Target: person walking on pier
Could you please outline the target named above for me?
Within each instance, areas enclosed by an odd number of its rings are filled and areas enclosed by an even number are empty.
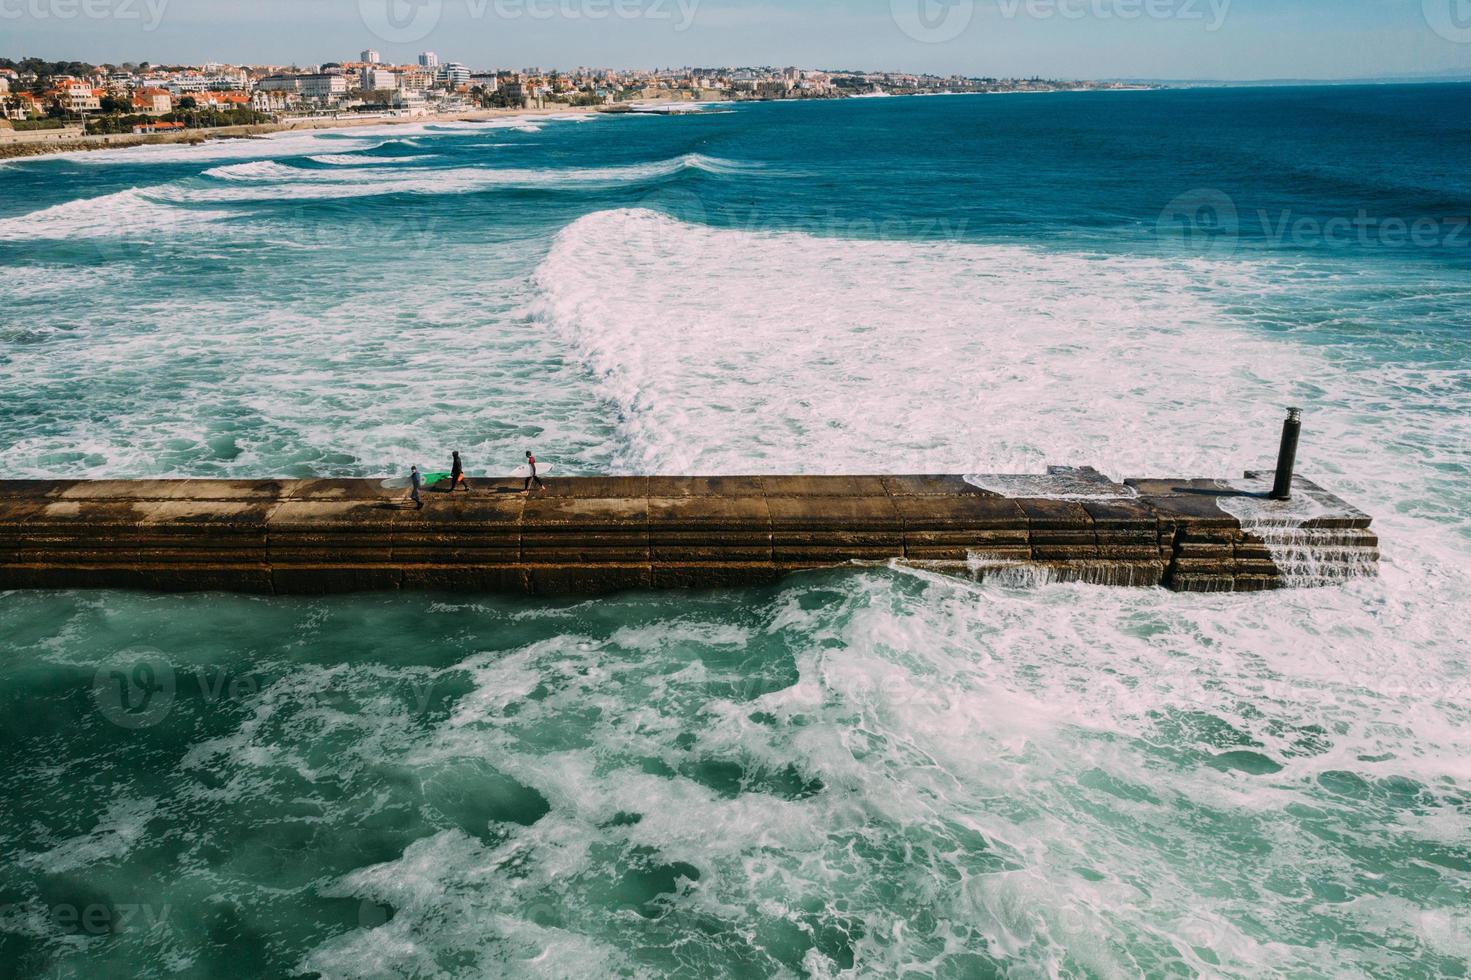
[[[471,489],[465,479],[460,455],[458,451],[452,452],[451,493],[463,486],[466,492],[471,492]]]
[[[530,488],[534,481],[541,492],[545,492],[546,488],[544,483],[537,474],[537,462],[531,451],[526,451],[527,468],[528,474],[524,482],[523,493],[529,494]]]
[[[410,481],[411,485],[410,499],[414,502],[416,510],[422,510],[423,504],[420,494],[422,483],[422,477],[416,464],[411,469]]]

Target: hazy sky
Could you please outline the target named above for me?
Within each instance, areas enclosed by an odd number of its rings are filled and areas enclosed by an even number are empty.
[[[389,61],[408,61],[425,48],[475,67],[543,67],[786,64],[820,67],[881,68],[988,75],[1253,79],[1359,77],[1422,72],[1471,72],[1471,0],[752,0],[140,0],[0,0],[0,56],[102,61],[308,63],[354,59],[362,48],[376,48]]]

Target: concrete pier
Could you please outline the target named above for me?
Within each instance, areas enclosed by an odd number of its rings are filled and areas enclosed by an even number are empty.
[[[593,595],[626,589],[711,588],[769,583],[790,572],[860,563],[909,562],[979,578],[1022,569],[1055,580],[1207,592],[1260,591],[1298,583],[1288,565],[1306,561],[1323,581],[1371,572],[1379,556],[1369,517],[1306,479],[1297,479],[1294,492],[1314,504],[1311,518],[1268,512],[1272,533],[1300,537],[1289,563],[1273,539],[1221,508],[1224,502],[1257,497],[1224,480],[1142,479],[1115,483],[1088,468],[1054,468],[1045,475],[1016,477],[904,476],[601,477],[550,479],[548,493],[522,497],[519,480],[476,480],[473,494],[425,490],[422,511],[376,481],[337,479],[229,481],[0,481],[0,589],[119,588],[159,591],[227,591],[288,595],[404,590]]]

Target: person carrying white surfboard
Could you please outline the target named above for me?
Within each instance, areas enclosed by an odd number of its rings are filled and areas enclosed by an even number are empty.
[[[527,469],[528,472],[524,482],[523,493],[529,494],[530,488],[534,481],[541,492],[545,492],[546,488],[544,483],[537,474],[537,462],[531,451],[526,451]]]

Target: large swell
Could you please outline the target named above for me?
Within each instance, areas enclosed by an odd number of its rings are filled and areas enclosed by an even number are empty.
[[[981,586],[905,567],[833,571],[759,590],[550,603],[387,596],[317,601],[84,594],[0,595],[7,819],[0,822],[0,942],[26,968],[126,975],[400,975],[1419,976],[1464,974],[1471,941],[1471,617],[1471,353],[1463,331],[1471,306],[1462,252],[1286,248],[1243,237],[1234,251],[1160,240],[1154,219],[1185,190],[1224,186],[1241,212],[1289,206],[1295,215],[1471,209],[1454,168],[1396,120],[1466,107],[1464,89],[1437,89],[1410,106],[1394,91],[1157,94],[758,107],[700,117],[425,125],[25,162],[1,171],[0,466],[7,477],[382,475],[464,451],[472,473],[508,471],[526,447],[570,472],[1037,472],[1046,464],[1092,464],[1115,476],[1237,476],[1270,463],[1284,406],[1308,409],[1302,470],[1375,516],[1385,555],[1382,576],[1264,596],[1189,596],[1055,584]],[[137,730],[99,709],[95,690],[142,664],[172,682],[163,716]],[[57,923],[58,906],[141,904],[162,924],[84,936]],[[1393,139],[1403,172],[1381,186],[1368,147]],[[1201,160],[1249,161],[1257,182],[1236,186]]]

